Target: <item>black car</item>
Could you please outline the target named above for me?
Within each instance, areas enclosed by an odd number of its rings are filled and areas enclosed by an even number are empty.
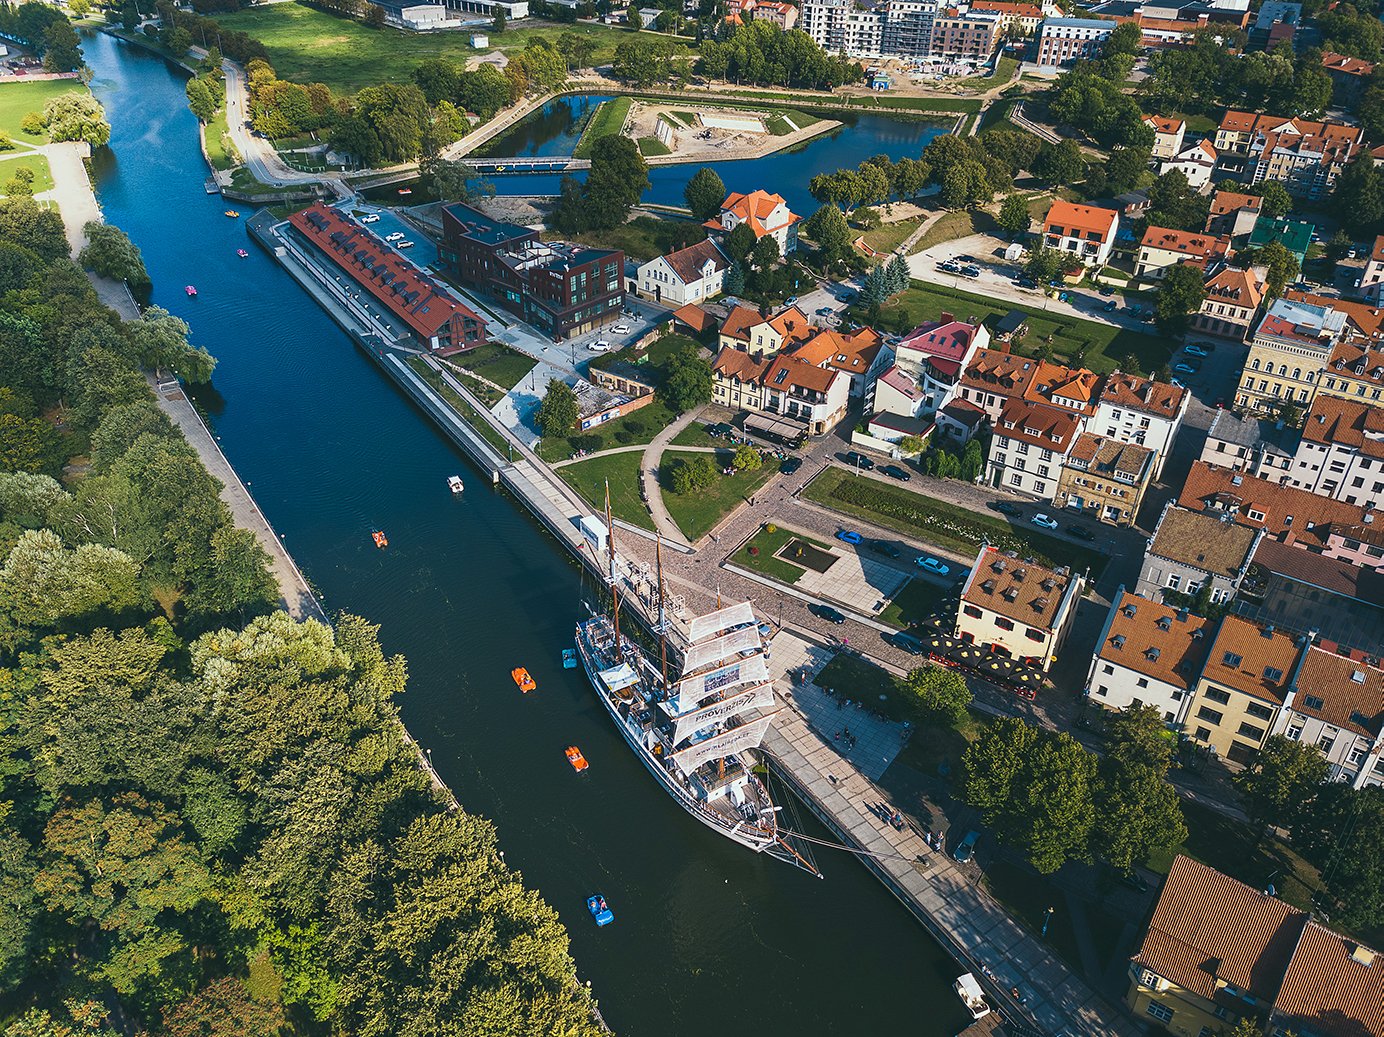
[[[813,604],[808,606],[810,613],[828,622],[839,625],[845,623],[845,616],[835,609],[827,605]]]
[[[1081,525],[1069,525],[1066,531],[1072,536],[1083,541],[1092,542],[1095,540],[1095,536],[1090,529]]]
[[[780,464],[780,471],[782,474],[789,475],[796,473],[802,466],[803,462],[801,458],[796,456],[784,457]]]
[[[922,655],[924,649],[921,641],[912,635],[901,632],[894,632],[882,635],[882,639],[888,643],[913,655]]]
[[[842,462],[852,467],[862,470],[872,470],[875,466],[873,460],[855,451],[844,453],[837,456]]]
[[[1023,513],[1021,508],[1017,505],[1006,501],[1001,501],[997,502],[992,502],[989,507],[1000,513],[1010,517],[1021,517]]]
[[[1024,276],[1017,279],[1015,283],[1021,288],[1032,289],[1038,288],[1038,281],[1032,277]]]
[[[891,558],[899,558],[901,555],[901,549],[895,544],[889,541],[875,540],[870,542],[870,546],[875,550]]]
[[[911,474],[899,466],[893,465],[887,465],[881,468],[882,474],[906,482],[911,479]]]

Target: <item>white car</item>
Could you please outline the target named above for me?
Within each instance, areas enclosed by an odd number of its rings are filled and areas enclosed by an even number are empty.
[[[628,325],[621,323],[616,323],[611,329],[612,332],[616,334],[627,334],[631,331]]]
[[[1029,522],[1035,525],[1050,530],[1054,530],[1058,529],[1058,522],[1046,514],[1040,513],[1034,515]]]
[[[408,240],[398,242],[396,247],[401,250],[414,247],[415,242]]]
[[[378,222],[380,218],[379,214],[375,213],[369,213],[361,216],[359,220],[363,223],[371,223]]]
[[[393,242],[402,240],[407,236],[402,232],[395,231],[385,236],[384,241]]]
[[[589,349],[594,352],[605,352],[610,350],[611,346],[609,342],[605,340],[598,340],[590,345]]]

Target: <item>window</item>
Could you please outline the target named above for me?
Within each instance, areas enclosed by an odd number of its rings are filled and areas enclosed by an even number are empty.
[[[1324,706],[1324,700],[1319,697],[1311,695],[1304,695],[1304,703],[1308,709],[1321,710]]]
[[[1102,672],[1106,675],[1113,674],[1113,666],[1107,663],[1103,665]]]
[[[1144,678],[1140,677],[1136,683],[1138,688],[1147,688],[1149,684],[1148,678]]]
[[[1264,734],[1264,729],[1248,723],[1241,723],[1238,729],[1237,733],[1244,737],[1253,739],[1257,742],[1262,741]]]
[[[1018,486],[1022,486],[1022,476],[1017,472],[1012,474],[1010,479],[1011,485]]]
[[[1325,732],[1319,737],[1318,746],[1324,754],[1329,754],[1334,744],[1336,733],[1333,729]]]
[[[1046,636],[1043,631],[1033,628],[1028,628],[1026,631],[1026,637],[1032,641],[1043,642]]]
[[[1044,464],[1040,464],[1038,467],[1038,475],[1044,478],[1050,477],[1050,469],[1048,465]]]
[[[1195,737],[1198,741],[1205,742],[1209,740],[1211,733],[1210,729],[1203,727],[1198,727],[1195,733]]]
[[[1203,706],[1198,710],[1197,717],[1219,726],[1224,714],[1209,707]]]
[[[1009,631],[1014,629],[1014,623],[1009,619],[1002,617],[997,617],[994,622],[996,627],[1001,630]]]
[[[1260,720],[1267,721],[1272,720],[1273,712],[1269,707],[1259,703],[1252,702],[1246,705],[1246,713],[1250,716]]]
[[[1100,685],[1097,689],[1097,695],[1104,697],[1108,695],[1108,687],[1104,685]]]
[[[1296,725],[1288,728],[1285,733],[1288,740],[1298,741],[1300,740],[1303,728],[1301,725]]]
[[[1045,483],[1042,481],[1037,481],[1034,485],[1034,492],[1038,494],[1045,494]]]
[[[1156,1002],[1150,1002],[1147,1007],[1146,1011],[1148,1015],[1165,1024],[1171,1021],[1174,1015],[1173,1011],[1160,1003]]]
[[[1223,658],[1223,665],[1230,668],[1238,668],[1241,664],[1243,660],[1241,655],[1231,652],[1225,652]]]
[[[1167,586],[1170,588],[1175,590],[1179,588],[1181,581],[1181,575],[1176,573],[1168,575]]]
[[[980,618],[982,615],[982,611],[978,608],[972,605],[965,605],[962,612],[967,616],[973,618]]]

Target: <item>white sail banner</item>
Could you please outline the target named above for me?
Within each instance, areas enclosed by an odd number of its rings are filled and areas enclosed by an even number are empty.
[[[676,719],[673,737],[674,745],[698,731],[753,709],[772,705],[774,701],[772,685],[766,683],[746,690]]]
[[[683,675],[694,673],[706,667],[734,657],[743,651],[760,648],[762,644],[757,628],[750,626],[701,644],[694,645],[687,650],[683,670]]]
[[[617,692],[637,684],[639,679],[634,670],[627,664],[622,664],[616,667],[602,671],[599,674],[602,681],[611,692]]]
[[[704,763],[729,756],[740,751],[757,747],[761,742],[775,714],[771,714],[708,739],[673,755],[672,759],[684,774],[691,774]]]
[[[740,659],[708,672],[682,680],[678,685],[676,697],[664,706],[673,717],[695,708],[707,697],[718,692],[724,694],[743,684],[762,683],[771,680],[765,658],[761,655],[755,655],[745,659]]]
[[[756,621],[749,601],[737,604],[691,620],[688,627],[688,641],[694,644],[709,635],[746,624],[755,625]]]

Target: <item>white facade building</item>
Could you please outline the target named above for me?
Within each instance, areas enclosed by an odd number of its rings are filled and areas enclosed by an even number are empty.
[[[1183,721],[1211,641],[1208,620],[1119,589],[1114,599],[1088,672],[1085,694],[1091,701],[1114,711],[1136,706],[1150,706],[1158,709],[1166,724],[1175,725]]]
[[[725,272],[729,265],[727,258],[713,241],[708,239],[672,253],[654,258],[638,267],[637,282],[639,295],[662,304],[676,307],[709,299],[722,291]]]
[[[933,26],[940,4],[934,0],[804,0],[801,6],[799,27],[830,53],[863,58],[921,58],[929,55]]]
[[[1185,389],[1137,376],[1116,372],[1106,379],[1098,400],[1094,417],[1087,425],[1088,430],[1113,439],[1146,447],[1156,453],[1152,478],[1158,478],[1180,427],[1191,397]]]

